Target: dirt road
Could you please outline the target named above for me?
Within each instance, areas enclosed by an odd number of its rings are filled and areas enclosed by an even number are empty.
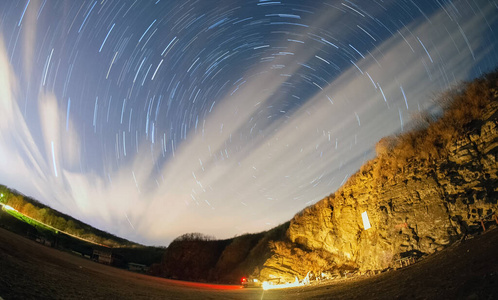
[[[0,297],[5,300],[14,299],[311,299],[487,299],[498,299],[498,230],[493,230],[446,250],[406,268],[366,278],[358,278],[316,286],[278,290],[244,289],[238,286],[217,285],[183,282],[143,275],[99,264],[77,256],[44,246],[0,228]]]

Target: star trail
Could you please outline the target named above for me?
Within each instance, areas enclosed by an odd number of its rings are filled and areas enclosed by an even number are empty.
[[[177,236],[189,232],[200,232],[222,238],[269,229],[291,218],[295,213],[335,191],[366,161],[375,156],[374,145],[381,137],[406,131],[414,115],[431,107],[433,95],[462,81],[471,79],[495,68],[498,61],[498,4],[492,0],[388,1],[298,1],[255,1],[163,0],[147,1],[101,0],[97,1],[13,0],[0,3],[0,182],[94,226],[120,236],[147,244],[166,245]]]

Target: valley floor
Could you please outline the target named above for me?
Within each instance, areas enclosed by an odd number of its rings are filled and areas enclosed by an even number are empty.
[[[403,269],[384,273],[369,277],[359,277],[312,286],[280,290],[244,289],[239,286],[216,285],[184,282],[142,275],[96,263],[92,261],[47,247],[0,228],[0,299],[177,299],[370,299],[498,299],[498,229],[490,230],[469,240],[464,241]]]

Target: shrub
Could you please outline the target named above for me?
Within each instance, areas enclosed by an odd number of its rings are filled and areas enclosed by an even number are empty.
[[[382,138],[382,139],[377,143],[375,148],[377,155],[377,156],[381,156],[390,154],[393,150],[397,143],[397,141],[396,137],[390,136]]]

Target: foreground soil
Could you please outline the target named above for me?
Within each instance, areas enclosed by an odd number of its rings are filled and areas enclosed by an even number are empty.
[[[74,255],[49,248],[0,228],[0,299],[173,299],[380,299],[498,299],[498,229],[489,230],[473,239],[463,241],[408,267],[369,277],[358,277],[303,287],[280,290],[244,289],[239,286],[215,285],[177,281],[143,275],[99,264]]]

